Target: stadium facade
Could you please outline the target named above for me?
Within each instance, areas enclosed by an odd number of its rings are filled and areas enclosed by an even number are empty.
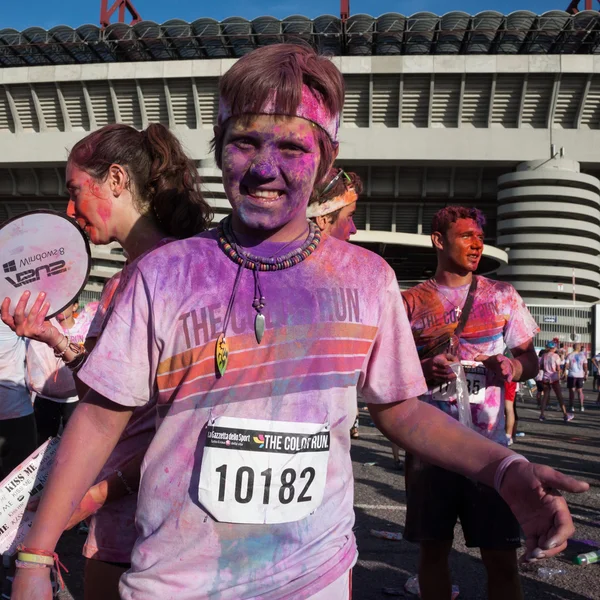
[[[516,285],[544,328],[540,340],[556,337],[567,340],[576,333],[581,341],[599,343],[593,319],[600,291],[600,13],[586,10],[574,16],[556,10],[539,16],[523,10],[505,16],[489,10],[474,16],[455,11],[440,17],[426,12],[407,17],[390,12],[378,18],[356,14],[345,22],[328,14],[312,21],[300,15],[281,20],[265,16],[250,22],[235,16],[220,23],[206,18],[189,23],[173,20],[161,25],[145,20],[131,27],[120,22],[103,29],[93,26],[0,31],[0,221],[36,207],[64,209],[67,198],[63,173],[68,149],[86,133],[108,123],[121,122],[140,128],[159,121],[177,133],[201,169],[204,189],[220,219],[230,210],[208,148],[218,110],[218,79],[238,57],[260,45],[301,39],[330,54],[346,79],[347,93],[342,119],[339,164],[361,175],[366,188],[357,209],[357,242],[378,252],[393,266],[403,287],[431,276],[436,262],[428,238],[432,213],[448,203],[479,207],[487,216],[486,249],[480,271]],[[121,249],[116,246],[94,249],[94,264],[87,290],[88,298],[98,296],[103,284],[125,262]],[[577,307],[572,304],[572,277],[576,279]]]

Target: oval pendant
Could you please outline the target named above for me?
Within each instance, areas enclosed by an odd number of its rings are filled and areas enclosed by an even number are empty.
[[[264,314],[258,313],[255,318],[254,328],[255,330],[255,336],[258,344],[260,344],[262,340],[264,334],[265,328],[265,319]]]
[[[215,358],[217,369],[221,377],[223,376],[226,370],[228,362],[229,352],[227,341],[224,333],[221,333],[218,338],[216,342],[215,351]]]

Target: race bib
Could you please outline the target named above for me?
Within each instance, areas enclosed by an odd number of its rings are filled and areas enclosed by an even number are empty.
[[[461,361],[466,377],[470,404],[480,404],[485,403],[487,369],[483,364],[475,361]]]
[[[456,380],[450,380],[452,381],[445,382],[431,390],[432,401],[441,401],[446,402],[455,401],[457,396],[456,385]]]
[[[315,511],[321,504],[325,489],[330,442],[329,424],[302,423],[226,417],[219,417],[209,420],[199,482],[199,501],[218,522],[269,524],[299,521]]]
[[[486,382],[487,369],[481,363],[474,361],[460,361],[464,369],[470,404],[481,404],[485,402]],[[456,380],[451,380],[431,389],[431,397],[433,401],[444,402],[452,402],[456,401],[457,395]]]

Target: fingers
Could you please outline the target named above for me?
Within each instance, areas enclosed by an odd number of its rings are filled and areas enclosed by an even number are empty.
[[[490,356],[488,355],[481,354],[476,356],[475,356],[473,360],[477,362],[484,362],[490,358]]]
[[[1,315],[2,321],[12,329],[14,330],[15,325],[14,324],[14,320],[12,316],[9,311],[10,311],[10,302],[11,304],[10,298],[6,297],[2,303],[1,308]]]
[[[564,474],[550,467],[539,465],[534,465],[535,473],[544,487],[572,493],[582,493],[589,490],[589,483],[574,478]]]
[[[569,537],[572,536],[575,530],[571,516],[568,507],[564,498],[560,497],[556,499],[556,511],[554,519],[554,526],[548,532],[544,539],[540,539],[540,544],[547,556],[553,555],[559,552],[558,548],[564,548]]]
[[[41,329],[43,326],[46,319],[46,315],[47,315],[50,308],[50,303],[44,302],[41,308],[35,317],[34,324],[37,329]]]
[[[35,323],[44,303],[46,296],[45,292],[40,292],[37,297],[29,312],[27,316],[27,322],[31,325]],[[23,299],[23,296],[19,302],[20,304]],[[23,306],[23,311],[25,308]]]
[[[13,316],[14,320],[17,325],[23,321],[26,307],[28,301],[31,295],[29,291],[25,291],[17,303]]]

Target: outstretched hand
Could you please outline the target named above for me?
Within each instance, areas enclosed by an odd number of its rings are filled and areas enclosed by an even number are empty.
[[[63,334],[46,319],[50,306],[49,302],[45,302],[46,294],[42,291],[38,296],[27,315],[24,313],[30,296],[30,292],[26,291],[22,295],[15,308],[14,314],[10,315],[10,298],[5,298],[1,306],[1,313],[2,321],[12,329],[18,336],[33,339],[47,344],[51,347],[55,347],[63,339]]]
[[[589,484],[565,475],[549,467],[518,460],[510,466],[505,474],[500,493],[511,509],[521,526],[526,536],[526,550],[524,560],[529,561],[554,556],[566,548],[568,539],[574,532],[574,525],[566,501],[559,492],[583,493],[589,489]]]

